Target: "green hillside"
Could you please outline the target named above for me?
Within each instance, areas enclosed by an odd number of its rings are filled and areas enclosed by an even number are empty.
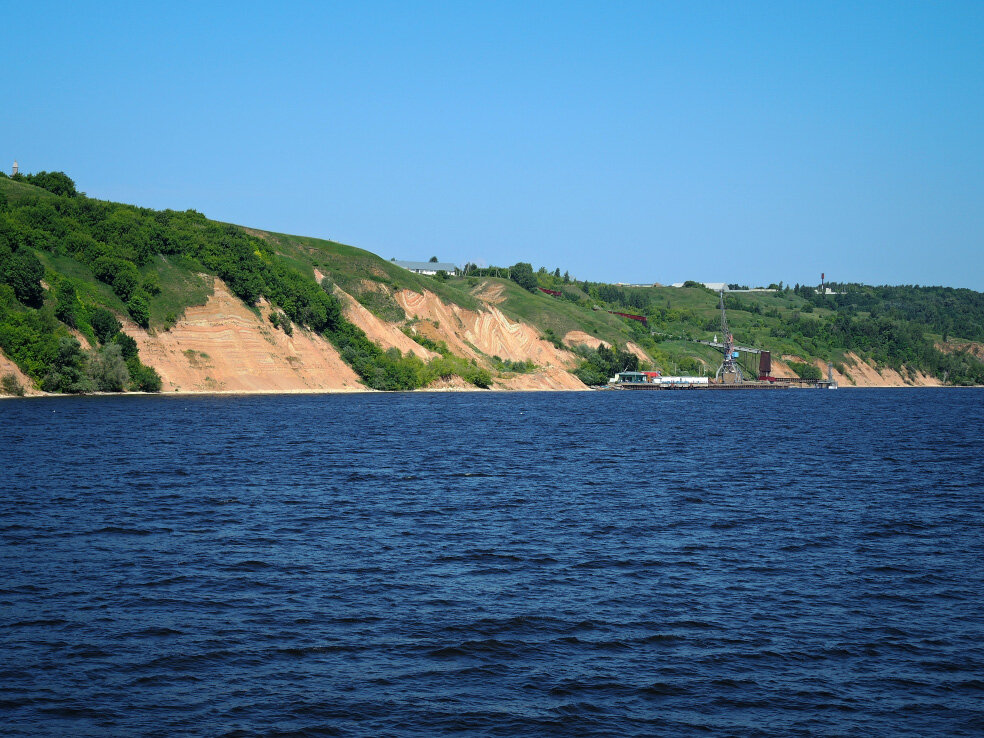
[[[333,291],[335,284],[386,321],[406,325],[407,317],[392,295],[398,290],[431,291],[447,302],[473,310],[482,308],[477,295],[497,291],[496,307],[512,319],[528,322],[558,346],[569,331],[582,331],[618,347],[610,352],[579,349],[585,359],[578,373],[587,383],[638,362],[624,347],[630,341],[642,347],[667,371],[689,373],[716,366],[720,354],[693,341],[720,333],[719,296],[702,287],[632,287],[572,281],[557,270],[534,272],[528,264],[484,271],[470,266],[464,275],[431,277],[414,274],[368,251],[330,241],[268,232],[212,221],[194,211],[159,211],[91,199],[80,193],[66,174],[44,173],[0,179],[0,347],[41,390],[68,392],[160,388],[160,378],[141,362],[133,340],[120,331],[117,318],[126,317],[152,331],[168,331],[189,306],[205,304],[217,276],[251,308],[263,296],[276,308],[277,325],[287,333],[297,326],[326,336],[370,388],[412,389],[455,374],[479,386],[488,386],[498,365],[480,366],[420,339],[443,354],[429,363],[378,347],[345,318]],[[847,351],[903,371],[922,371],[958,384],[984,383],[984,366],[968,350],[941,352],[936,344],[964,345],[984,340],[984,295],[972,291],[938,288],[831,285],[837,295],[820,296],[813,288],[800,287],[727,295],[728,318],[738,343],[815,360],[842,362]],[[649,325],[619,317],[607,311],[646,315]],[[552,297],[539,287],[562,293]]]

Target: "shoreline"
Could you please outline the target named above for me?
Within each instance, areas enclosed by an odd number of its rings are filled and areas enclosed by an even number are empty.
[[[492,389],[454,387],[450,388],[422,388],[414,390],[394,391],[384,391],[367,388],[353,389],[238,390],[185,390],[166,392],[99,392],[75,394],[38,392],[21,396],[11,395],[0,395],[0,400],[47,399],[89,397],[188,397],[211,396],[259,396],[367,394],[385,395],[435,393],[466,393],[515,394],[537,392],[564,393],[576,393],[600,391],[596,388],[586,387],[582,389],[555,389],[547,388],[525,389]],[[956,390],[967,389],[983,389],[984,385],[914,385],[892,386],[865,386],[847,385],[836,388],[851,390],[901,390],[924,389]]]

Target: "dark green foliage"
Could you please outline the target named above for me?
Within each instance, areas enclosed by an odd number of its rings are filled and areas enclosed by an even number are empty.
[[[89,321],[96,337],[100,343],[104,344],[111,340],[121,330],[122,326],[118,319],[109,311],[103,308],[97,308],[90,311],[89,316]]]
[[[417,370],[423,367],[423,362],[412,356],[406,357],[400,356],[398,351],[385,352],[368,338],[363,331],[356,326],[346,322],[327,333],[328,337],[340,351],[343,358],[356,371],[369,388],[381,390],[412,390],[422,385]]]
[[[46,190],[56,195],[70,197],[74,197],[78,195],[74,181],[63,172],[49,172],[44,171],[34,174],[27,174],[23,175],[23,181]]]
[[[149,325],[150,314],[148,302],[142,295],[136,294],[131,297],[127,303],[127,310],[135,322],[146,329]]]
[[[144,277],[140,287],[149,295],[155,296],[161,293],[160,279],[156,272],[151,272]]]
[[[20,311],[14,309],[16,305],[12,289],[7,285],[0,285],[0,349],[27,374],[36,379],[40,379],[57,353],[58,336],[68,334],[63,327],[59,330],[59,324],[52,311],[48,309]]]
[[[797,362],[789,362],[789,366],[800,378],[808,380],[818,380],[822,379],[822,373],[818,366]]]
[[[477,277],[489,277],[508,278],[510,270],[504,267],[492,267],[480,268],[473,264],[466,265],[465,275]]]
[[[140,282],[140,275],[135,265],[131,262],[121,258],[101,257],[93,261],[92,268],[97,278],[111,286],[116,294],[124,301],[129,301]]]
[[[639,367],[639,359],[635,354],[615,348],[610,348],[601,344],[596,350],[581,346],[578,351],[584,358],[581,364],[573,373],[587,385],[602,385],[607,383],[608,379],[623,371],[637,371]]]
[[[548,327],[544,331],[544,338],[560,350],[567,350],[568,347],[564,344],[560,337],[558,337],[553,329]]]
[[[68,280],[61,280],[58,285],[55,291],[56,298],[55,315],[61,322],[73,328],[78,326],[78,313],[81,306],[74,286]]]
[[[268,317],[274,328],[281,328],[286,335],[293,335],[293,329],[291,321],[283,312],[271,311]]]
[[[455,376],[460,377],[471,384],[480,388],[490,388],[492,381],[492,376],[488,371],[478,366],[474,360],[468,360],[448,352],[432,360],[421,370],[421,386],[425,386],[439,379],[447,380]]]
[[[130,360],[128,366],[130,372],[132,389],[144,392],[160,392],[162,384],[161,378],[154,368],[138,363],[140,361]]]
[[[499,371],[521,373],[531,373],[537,370],[537,365],[531,361],[519,361],[507,359],[502,359],[498,356],[492,356],[492,365]]]
[[[74,337],[66,336],[58,340],[55,353],[48,365],[48,370],[41,382],[41,389],[50,392],[81,393],[93,391],[95,384],[88,375],[87,358],[86,353],[82,351],[80,344]]]
[[[857,311],[867,311],[871,316],[919,323],[940,334],[957,335],[970,340],[984,341],[984,294],[970,290],[936,286],[930,287],[908,286],[869,286],[865,285],[828,283],[827,287],[837,294],[828,296],[818,294],[813,288],[801,287],[799,294],[817,307],[835,308],[840,312],[851,306]]]
[[[132,337],[127,334],[119,331],[111,340],[111,343],[120,347],[122,357],[127,361],[138,357],[138,347],[136,342]]]
[[[111,392],[121,392],[128,388],[130,381],[130,373],[122,352],[120,344],[111,342],[90,353],[89,358],[88,374],[96,391]]]
[[[445,341],[436,341],[414,331],[407,325],[402,328],[403,333],[420,345],[443,356],[449,356],[451,353]]]
[[[538,281],[530,263],[521,262],[510,267],[510,278],[521,287],[533,293],[537,292],[538,288]]]
[[[29,250],[21,248],[5,258],[0,253],[0,265],[3,269],[0,279],[12,287],[18,300],[30,307],[40,307],[43,299],[43,289],[40,283],[44,275],[44,269],[39,259]]]

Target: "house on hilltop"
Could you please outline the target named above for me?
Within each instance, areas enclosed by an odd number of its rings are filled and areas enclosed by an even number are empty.
[[[429,262],[407,261],[393,260],[396,265],[418,274],[435,276],[439,271],[443,271],[450,275],[458,275],[461,271],[455,264],[438,262]]]
[[[699,282],[700,285],[717,292],[726,292],[730,291],[729,287],[727,283],[707,282]],[[679,282],[670,285],[675,288],[683,288],[687,284],[684,282]]]

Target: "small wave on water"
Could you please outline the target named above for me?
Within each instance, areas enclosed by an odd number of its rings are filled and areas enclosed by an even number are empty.
[[[984,624],[979,605],[984,586],[984,512],[979,440],[984,437],[984,393],[871,390],[834,393],[525,393],[514,395],[354,395],[215,398],[115,397],[0,403],[0,442],[8,474],[0,475],[0,720],[5,735],[262,735],[419,736],[978,735],[984,733]],[[114,454],[102,456],[64,442],[80,427],[88,438],[114,437]],[[716,432],[724,415],[733,426],[730,437]]]

